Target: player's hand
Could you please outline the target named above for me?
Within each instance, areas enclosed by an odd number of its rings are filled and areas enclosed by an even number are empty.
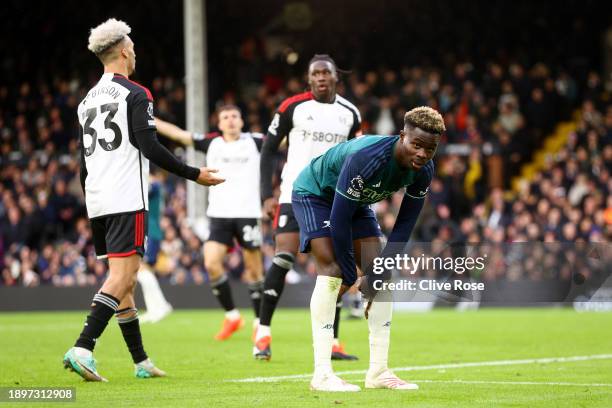
[[[362,276],[359,281],[358,288],[362,295],[364,299],[368,300],[372,300],[375,296],[377,292],[373,287],[369,281],[367,276]]]
[[[218,177],[213,174],[219,171],[216,169],[212,169],[205,167],[200,168],[200,173],[198,178],[196,181],[198,184],[206,186],[213,186],[224,182],[226,180]]]
[[[278,201],[275,197],[271,197],[265,200],[264,199],[263,207],[263,211],[266,216],[270,219],[273,219],[275,215],[278,205]]]

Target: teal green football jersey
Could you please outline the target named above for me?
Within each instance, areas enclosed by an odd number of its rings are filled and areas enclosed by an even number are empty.
[[[433,175],[434,167],[431,161],[417,171],[412,169],[400,167],[394,157],[394,151],[400,136],[386,136],[370,135],[351,140],[340,144],[332,148],[322,155],[312,160],[310,164],[300,174],[294,183],[293,188],[294,193],[301,195],[315,195],[332,202],[336,193],[365,205],[377,202],[389,197],[395,192],[405,187],[407,195],[416,198],[424,198]]]

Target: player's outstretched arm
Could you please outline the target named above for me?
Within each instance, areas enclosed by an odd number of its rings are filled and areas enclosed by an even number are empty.
[[[163,169],[181,177],[197,182],[199,184],[207,186],[219,184],[225,180],[214,176],[216,170],[203,167],[199,169],[188,165],[182,162],[162,145],[159,142],[155,131],[151,129],[145,129],[134,133],[138,146],[145,157],[155,164]]]
[[[196,182],[199,184],[206,186],[212,186],[217,185],[225,181],[225,179],[219,177],[214,174],[218,172],[218,170],[205,167],[199,169],[200,173]]]
[[[161,135],[186,146],[190,146],[193,145],[193,140],[192,133],[177,126],[173,124],[160,119],[157,117],[155,117],[155,123],[157,131]]]
[[[132,103],[132,117],[131,121],[135,145],[139,148],[143,155],[152,162],[163,169],[176,175],[196,182],[203,185],[215,185],[225,181],[213,175],[209,169],[192,167],[182,162],[160,143],[157,137],[156,126],[153,115],[152,100],[149,100],[145,93],[135,93]]]

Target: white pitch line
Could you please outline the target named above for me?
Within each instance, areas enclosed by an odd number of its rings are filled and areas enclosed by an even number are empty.
[[[394,372],[407,371],[414,371],[444,369],[491,366],[505,366],[531,364],[560,363],[582,361],[595,360],[612,359],[612,354],[600,354],[598,355],[561,357],[557,357],[530,359],[510,360],[485,361],[477,362],[455,363],[417,366],[412,366],[392,368]],[[297,380],[309,378],[313,375],[312,374],[302,374],[279,376],[261,377],[257,377],[229,380],[225,381],[242,383],[249,382],[277,382],[285,380]],[[338,375],[365,374],[367,370],[351,370],[337,372]]]
[[[612,387],[612,383],[582,383],[560,382],[541,382],[519,381],[516,382],[512,381],[490,381],[468,380],[423,380],[411,379],[411,382],[418,383],[447,383],[470,384],[482,384],[489,385],[487,384],[506,385],[536,385],[559,386],[570,386],[593,387]]]

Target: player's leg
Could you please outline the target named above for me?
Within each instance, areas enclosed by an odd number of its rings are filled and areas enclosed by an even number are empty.
[[[253,351],[255,359],[268,360],[271,358],[271,324],[272,318],[284,289],[286,275],[293,267],[299,244],[299,234],[296,232],[287,232],[283,233],[277,233],[275,237],[275,255],[270,266],[265,274],[259,319],[259,324],[255,336],[255,342]]]
[[[76,372],[88,381],[107,381],[98,374],[95,368],[95,361],[92,354],[97,340],[105,329],[109,321],[119,308],[120,299],[125,297],[133,284],[140,260],[140,255],[132,255],[121,259],[117,262],[109,261],[109,275],[99,292],[94,297],[91,305],[91,309],[83,329],[73,348],[68,351],[64,358],[64,365]]]
[[[135,280],[132,289],[123,299],[119,305],[119,308],[115,314],[125,342],[132,357],[135,367],[135,374],[137,378],[141,378],[164,377],[166,373],[154,366],[153,362],[149,359],[144,349],[139,323],[138,312],[134,300]]]
[[[315,364],[313,377],[310,389],[322,391],[358,391],[359,387],[347,383],[339,378],[333,373],[331,361],[334,340],[333,331],[336,307],[342,281],[341,274],[335,260],[331,238],[327,237],[313,238],[310,242],[311,251],[315,258],[317,266],[317,277],[310,304],[313,337],[314,359]]]
[[[63,359],[64,367],[72,370],[88,381],[107,381],[97,371],[93,352],[97,339],[101,336],[113,314],[117,311],[120,301],[129,292],[134,276],[130,275],[129,268],[121,268],[112,263],[109,267],[109,273],[102,287],[93,297],[90,311],[80,335],[73,347],[67,351]],[[96,253],[99,258],[106,258],[108,254],[107,247],[107,217],[91,220],[92,233]],[[124,263],[131,265],[137,271],[140,258],[137,254],[132,254],[124,258]]]
[[[137,278],[142,290],[146,308],[146,313],[140,316],[139,320],[142,324],[148,322],[153,323],[158,322],[172,312],[172,307],[163,294],[156,276],[153,270],[160,247],[160,241],[155,239],[149,239],[147,243],[144,257],[137,275]]]
[[[220,340],[225,340],[231,337],[233,333],[243,326],[244,322],[238,310],[235,306],[228,277],[225,272],[223,265],[224,258],[233,242],[233,228],[232,221],[228,219],[218,219],[213,218],[211,221],[211,229],[209,238],[204,245],[204,261],[212,291],[225,311],[225,317],[223,321],[221,330],[215,335],[215,339]]]
[[[260,224],[258,219],[240,219],[236,221],[236,237],[238,242],[242,249],[244,268],[244,279],[247,283],[249,288],[249,293],[252,303],[255,316],[257,322],[259,319],[262,291],[263,291],[263,257],[260,249],[261,243],[261,231]]]
[[[355,361],[359,359],[357,356],[349,354],[345,352],[344,345],[340,342],[339,337],[339,329],[341,318],[341,312],[343,305],[342,295],[339,295],[336,305],[334,320],[333,335],[334,335],[331,358],[334,360]],[[355,285],[351,287],[352,289]]]
[[[259,325],[259,318],[263,288],[263,257],[260,249],[261,243],[261,232],[260,221],[257,219],[240,219],[236,226],[238,229],[237,239],[242,249],[243,260],[244,264],[244,278],[247,283],[255,317],[253,321],[253,328],[252,339],[255,339],[257,329]]]
[[[384,388],[402,390],[409,390],[418,389],[417,385],[406,382],[400,379],[388,369],[388,354],[390,342],[390,334],[393,306],[392,297],[379,295],[373,299],[368,312],[369,343],[370,349],[370,362],[365,383],[366,388]],[[375,216],[369,208],[361,210],[354,218],[353,235],[356,238],[353,243],[356,259],[362,271],[368,271],[373,263],[375,257],[381,256],[382,250],[381,234]]]
[[[261,300],[263,289],[263,263],[261,249],[249,249],[243,248],[243,256],[245,271],[245,275],[248,286],[250,298],[252,302],[253,310],[256,320],[259,321],[259,318],[261,306]]]
[[[331,210],[329,203],[312,196],[299,196],[294,194],[292,201],[294,211],[300,227],[300,252],[307,252],[311,251],[315,258],[317,269],[317,277],[310,303],[314,356],[314,369],[313,378],[310,385],[312,390],[325,391],[359,391],[359,387],[345,382],[333,373],[331,358],[333,342],[333,329],[336,305],[343,282],[339,268],[336,264],[333,247],[330,236],[330,230],[328,221]]]
[[[252,340],[255,341],[256,335],[259,325],[259,316],[261,305],[261,301],[263,289],[263,260],[260,248],[254,249],[243,248],[242,252],[243,256],[245,280],[248,286],[249,294],[253,308],[254,316],[252,327]]]
[[[265,327],[270,327],[273,315],[284,288],[286,274],[292,269],[299,246],[299,227],[293,213],[292,206],[287,203],[283,203],[278,208],[273,224],[275,231],[275,255],[271,265],[265,274],[264,289],[260,317],[260,324]]]
[[[254,356],[258,359],[267,360],[271,359],[271,321],[277,305],[284,289],[286,274],[292,269],[299,246],[299,227],[290,204],[279,205],[273,224],[275,231],[275,255],[271,265],[265,273],[259,325],[255,337]]]

